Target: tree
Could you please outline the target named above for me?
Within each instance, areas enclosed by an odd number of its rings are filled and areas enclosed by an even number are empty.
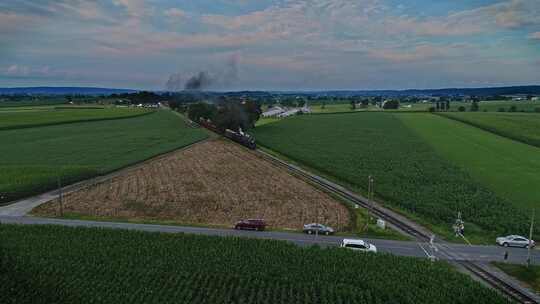
[[[369,99],[362,99],[361,102],[362,108],[367,108],[369,104]]]
[[[398,109],[400,104],[398,100],[397,100],[391,99],[393,100],[387,100],[383,105],[383,109]]]
[[[474,100],[471,105],[470,110],[471,112],[475,112],[479,111],[479,108],[478,101]]]
[[[447,100],[446,103],[446,111],[449,111],[450,109],[450,100]]]
[[[260,115],[262,114],[262,110],[260,104],[252,100],[248,100],[244,102],[243,101],[242,106],[248,117],[248,123],[250,128],[254,128],[255,127],[255,123],[260,119]]]
[[[356,110],[356,104],[355,100],[351,100],[350,102],[351,104],[351,108],[352,110]]]
[[[517,111],[517,107],[514,105],[513,105],[509,108],[508,112],[516,112]]]
[[[467,109],[463,106],[460,106],[458,109],[459,112],[465,112],[466,110]]]
[[[230,102],[232,103],[227,103],[221,106],[218,111],[213,121],[219,130],[224,131],[228,129],[235,131],[238,131],[239,129],[246,130],[252,127],[252,124],[250,123],[249,116],[246,111],[241,104],[234,102]]]
[[[217,109],[215,105],[207,104],[209,103],[200,102],[193,104],[189,105],[188,112],[188,117],[193,121],[197,122],[202,118],[207,119],[214,120],[215,117],[217,113]]]
[[[326,103],[324,100],[321,105],[321,109],[325,109],[326,105]]]

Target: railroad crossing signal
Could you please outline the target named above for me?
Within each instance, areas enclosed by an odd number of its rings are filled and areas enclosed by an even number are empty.
[[[453,227],[456,237],[459,236],[463,236],[464,230],[464,222],[461,217],[461,212],[458,212],[458,217],[455,222],[453,226]]]

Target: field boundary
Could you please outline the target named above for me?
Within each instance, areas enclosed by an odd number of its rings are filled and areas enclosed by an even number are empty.
[[[20,125],[16,126],[0,127],[0,131],[16,130],[21,129],[28,129],[38,127],[54,126],[61,125],[79,123],[83,123],[103,121],[118,120],[126,119],[135,118],[141,117],[147,115],[153,114],[157,111],[147,111],[149,112],[140,113],[128,116],[115,117],[103,118],[94,118],[88,119],[72,120],[57,122],[30,124]]]
[[[442,113],[434,113],[434,115],[459,122],[468,125],[482,130],[493,134],[499,136],[518,142],[532,146],[540,148],[540,143],[517,137],[516,137],[498,129],[490,127],[469,121],[465,119],[457,117],[450,115],[445,115]]]
[[[106,171],[99,175],[64,186],[61,189],[62,194],[67,194],[84,188],[84,187],[108,180],[114,177],[131,171],[137,169],[150,162],[164,158],[172,154],[189,148],[195,145],[211,139],[212,138],[208,137],[196,141],[187,145],[168,150],[139,161],[116,169],[111,171]],[[7,212],[7,215],[12,216],[23,216],[30,212],[34,208],[42,204],[52,200],[58,197],[60,192],[59,189],[54,189],[44,193],[31,195],[21,199],[3,204],[0,204],[0,216]],[[36,200],[40,200],[39,204],[33,206],[28,210],[24,207],[24,213],[17,212],[14,214],[10,214],[9,209],[18,209],[15,205],[24,205],[29,203],[29,201],[34,201]],[[44,198],[49,198],[45,201],[41,202]]]

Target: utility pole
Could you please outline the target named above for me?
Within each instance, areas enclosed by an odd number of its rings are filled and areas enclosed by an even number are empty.
[[[370,206],[371,212],[373,212],[374,198],[374,179],[371,175],[370,177],[371,189],[371,193]]]
[[[366,223],[364,229],[365,231],[368,227],[370,219],[371,221],[372,214],[374,194],[374,180],[371,174],[368,177],[368,193],[367,197],[368,201],[368,210],[367,214]]]
[[[371,194],[372,178],[370,174],[368,177],[368,208],[368,220],[370,217],[371,207],[371,201],[370,203],[371,198]]]
[[[531,222],[529,234],[529,241],[527,259],[527,267],[530,267],[531,261],[531,254],[532,240],[534,221],[535,214],[535,210],[534,208],[532,214],[531,218]]]

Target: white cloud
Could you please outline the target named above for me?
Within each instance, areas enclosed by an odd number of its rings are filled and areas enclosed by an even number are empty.
[[[145,2],[144,0],[113,0],[113,3],[118,6],[124,7],[126,10],[129,16],[136,18],[141,18],[153,15],[154,11],[153,7],[148,7]]]

